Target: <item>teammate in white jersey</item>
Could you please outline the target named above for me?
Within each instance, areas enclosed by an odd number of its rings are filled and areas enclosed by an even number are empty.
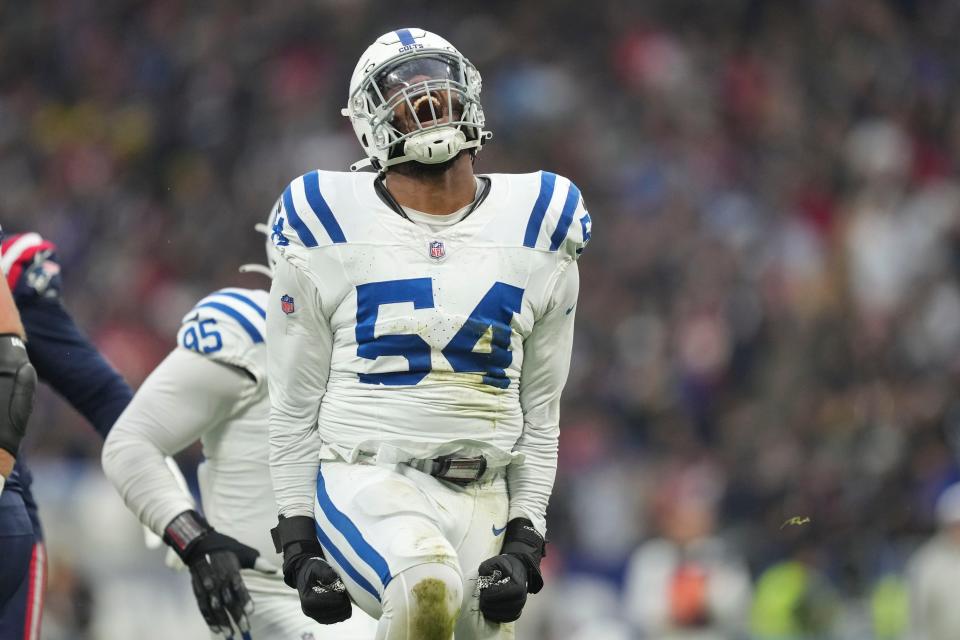
[[[102,461],[106,475],[138,518],[168,543],[190,569],[198,605],[214,636],[233,636],[235,631],[245,640],[314,638],[318,640],[371,639],[376,621],[361,613],[345,623],[326,628],[303,615],[296,595],[283,585],[269,531],[275,519],[276,507],[267,462],[269,400],[266,386],[265,315],[266,291],[226,287],[200,300],[184,317],[175,348],[142,385],[104,443]],[[204,516],[179,484],[164,460],[200,439],[205,459],[198,470]]]
[[[556,471],[560,396],[568,371],[579,282],[576,261],[589,238],[591,222],[576,185],[552,173],[473,175],[473,157],[488,137],[479,100],[480,74],[448,41],[421,29],[402,29],[382,35],[361,57],[353,76],[346,110],[363,148],[376,173],[309,172],[290,183],[276,204],[271,237],[280,252],[267,309],[271,471],[281,517],[276,532],[287,584],[298,589],[305,613],[328,623],[350,615],[350,598],[379,621],[377,638],[432,640],[511,637],[527,596],[543,587],[539,567],[544,552],[545,514]]]

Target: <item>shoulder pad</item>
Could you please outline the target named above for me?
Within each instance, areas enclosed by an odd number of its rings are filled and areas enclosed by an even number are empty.
[[[281,251],[292,244],[310,248],[347,242],[346,238],[340,225],[323,194],[321,188],[321,174],[326,174],[331,172],[312,171],[293,180],[282,193],[272,220],[271,238],[273,242]]]
[[[563,253],[576,261],[590,239],[592,221],[585,207],[580,191],[574,183],[567,178],[541,170],[538,174],[530,174],[530,179],[538,179],[539,187],[529,213],[523,239],[523,246]]]
[[[56,245],[34,232],[15,234],[5,238],[2,243],[2,255],[0,265],[11,291],[18,300],[31,297],[59,298],[61,285],[60,266],[56,256]]]
[[[184,316],[177,338],[178,346],[218,361],[245,369],[259,382],[265,375],[265,351],[266,305],[268,298],[267,291],[236,288],[226,288],[214,292],[203,298]]]

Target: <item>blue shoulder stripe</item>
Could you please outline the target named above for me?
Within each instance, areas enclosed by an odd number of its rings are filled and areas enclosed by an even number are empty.
[[[347,241],[337,221],[322,195],[320,191],[319,178],[319,171],[314,171],[304,176],[304,184],[307,201],[329,236],[334,243],[343,243]]]
[[[536,244],[545,214],[553,195],[557,175],[552,173],[541,171],[541,183],[538,197],[531,211],[526,230],[524,240],[524,246],[530,248],[534,248]]]
[[[316,247],[318,244],[310,229],[305,225],[297,212],[294,206],[292,195],[292,183],[284,191],[282,197],[284,209],[286,211],[289,223],[294,229],[305,247]]]
[[[215,292],[215,295],[221,295],[231,297],[244,303],[250,307],[263,318],[266,319],[266,311],[250,298],[242,294],[231,291],[224,291],[222,290]]]
[[[258,329],[245,317],[240,312],[225,304],[212,301],[196,305],[195,309],[206,308],[210,308],[215,309],[230,316],[238,322],[246,331],[255,344],[264,342],[263,337]]]
[[[551,237],[550,251],[556,251],[565,239],[573,219],[573,215],[579,203],[580,197],[580,191],[573,182],[570,182],[568,193],[564,204],[558,224]]]
[[[317,476],[317,489],[316,498],[325,516],[344,537],[359,557],[376,572],[384,588],[388,585],[392,578],[389,568],[385,560],[365,539],[354,523],[334,505],[326,490],[322,470],[320,469]]]

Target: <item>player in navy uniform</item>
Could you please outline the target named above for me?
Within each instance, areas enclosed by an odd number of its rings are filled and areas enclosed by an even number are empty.
[[[78,328],[60,301],[60,270],[55,255],[55,246],[35,233],[8,236],[3,242],[0,264],[19,311],[26,334],[27,353],[39,379],[52,387],[89,421],[101,436],[105,436],[132,397],[131,389]],[[46,566],[42,532],[35,504],[30,491],[31,476],[22,459],[18,460],[0,495],[0,603],[0,638],[33,639],[39,637]]]

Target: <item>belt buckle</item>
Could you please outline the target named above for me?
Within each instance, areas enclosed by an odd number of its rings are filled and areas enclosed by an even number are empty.
[[[434,459],[430,475],[442,480],[461,485],[467,485],[480,479],[486,470],[488,461],[482,456],[467,458],[451,456],[442,456]]]

